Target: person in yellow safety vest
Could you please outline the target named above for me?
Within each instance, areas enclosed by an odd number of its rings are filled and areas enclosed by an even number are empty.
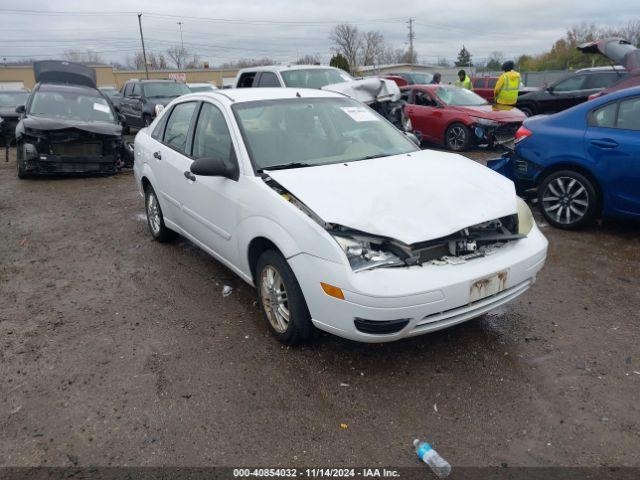
[[[458,78],[460,79],[456,81],[455,84],[458,87],[464,88],[469,90],[473,90],[472,85],[471,79],[467,76],[465,70],[461,69],[458,73]]]
[[[513,70],[514,68],[514,61],[506,61],[502,66],[503,73],[499,78],[494,88],[495,103],[503,105],[516,105],[519,91],[521,78],[519,73]]]

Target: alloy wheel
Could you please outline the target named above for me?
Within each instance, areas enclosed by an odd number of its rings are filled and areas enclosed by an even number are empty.
[[[160,234],[161,222],[160,214],[160,210],[157,199],[154,193],[149,193],[147,197],[147,214],[148,222],[153,234],[156,236]]]
[[[450,128],[448,134],[448,142],[451,148],[457,150],[463,148],[466,144],[467,136],[466,132],[462,126],[457,125]]]
[[[569,225],[573,224],[579,221],[587,214],[589,207],[589,195],[587,190],[583,184],[578,180],[574,178],[561,176],[554,179],[547,185],[542,196],[542,207],[548,216],[554,219],[560,224]]]
[[[290,316],[287,291],[282,278],[278,271],[272,265],[268,265],[261,271],[260,282],[260,294],[263,307],[266,315],[271,325],[276,332],[280,333],[284,333],[289,326]]]

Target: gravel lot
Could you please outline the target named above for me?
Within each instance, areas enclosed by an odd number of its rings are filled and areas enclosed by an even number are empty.
[[[282,347],[271,338],[255,304],[253,290],[185,239],[164,245],[151,241],[131,172],[103,178],[17,180],[14,161],[0,165],[0,465],[180,465],[417,466],[411,443],[414,437],[427,438],[453,466],[640,465],[640,347],[638,343],[640,322],[640,226],[609,222],[575,234],[541,226],[551,243],[547,265],[530,291],[505,308],[445,331],[391,344],[363,345],[322,334],[312,345],[293,349]],[[235,288],[228,298],[221,295],[224,284]],[[488,158],[496,153],[471,152],[475,158]]]

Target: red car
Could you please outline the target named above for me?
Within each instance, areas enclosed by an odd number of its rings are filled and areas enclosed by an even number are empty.
[[[454,151],[462,151],[472,146],[483,145],[494,146],[512,141],[526,116],[517,108],[499,105],[492,105],[476,94],[468,90],[448,85],[417,85],[401,88],[402,96],[406,103],[405,112],[411,121],[413,131],[418,133],[423,141],[445,146]]]
[[[494,89],[499,77],[494,76],[492,77],[476,77],[472,79],[473,91],[475,93],[491,103],[494,103]],[[519,96],[529,92],[539,90],[539,88],[531,87],[526,87],[521,84],[519,91]]]

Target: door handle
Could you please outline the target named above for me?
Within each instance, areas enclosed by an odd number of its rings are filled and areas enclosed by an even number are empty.
[[[196,176],[189,171],[185,171],[184,174],[185,178],[186,178],[189,180],[194,181],[196,180]]]
[[[160,151],[157,151],[153,153],[153,157],[157,159],[157,160],[161,160],[162,159]]]
[[[601,148],[612,149],[617,147],[620,145],[614,140],[606,138],[605,138],[603,139],[595,139],[590,142],[593,145]]]

